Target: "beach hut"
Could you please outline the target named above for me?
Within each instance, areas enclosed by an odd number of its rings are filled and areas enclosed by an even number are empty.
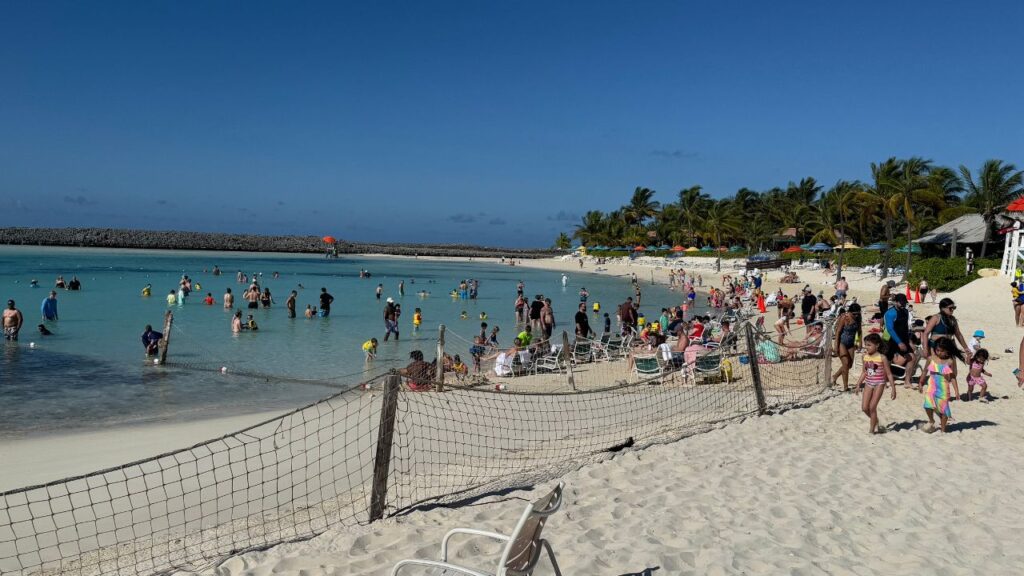
[[[864,249],[869,250],[881,251],[888,249],[888,245],[883,242],[877,242],[865,247]]]
[[[809,250],[813,252],[828,252],[832,251],[832,247],[824,243],[819,242],[809,247]]]

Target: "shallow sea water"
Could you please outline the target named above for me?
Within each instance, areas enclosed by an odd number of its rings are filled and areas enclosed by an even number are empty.
[[[514,334],[514,302],[517,281],[524,281],[527,297],[540,293],[552,299],[559,330],[571,327],[581,285],[614,317],[614,308],[632,292],[627,278],[580,273],[570,274],[567,286],[562,288],[561,273],[488,263],[354,257],[331,260],[311,255],[9,247],[0,247],[0,299],[15,299],[26,320],[19,342],[0,347],[0,437],[21,436],[132,423],[182,420],[298,407],[405,363],[411,350],[421,348],[429,361],[434,355],[439,323],[448,326],[448,351],[467,355],[468,341],[479,329],[479,313],[488,313],[488,324],[501,326],[500,343],[509,344]],[[262,285],[270,288],[276,302],[271,308],[252,311],[261,330],[232,336],[229,311],[222,307],[222,295],[229,286],[236,295],[236,308],[245,305],[234,276],[239,269],[247,274],[262,273]],[[167,366],[156,366],[146,357],[139,337],[147,323],[160,331],[168,294],[183,273],[201,285],[182,306],[173,306],[174,324]],[[374,294],[378,282],[384,284],[383,298],[392,297],[403,306],[400,342],[381,342],[378,358],[368,368],[360,345],[371,336],[383,340],[382,302]],[[40,305],[59,275],[82,280],[82,292],[58,291],[59,320],[45,323],[55,335],[42,337],[35,328],[41,321]],[[677,300],[664,286],[651,286],[644,281],[644,312],[650,316]],[[336,297],[329,318],[306,319],[301,315],[307,304],[316,305],[321,286]],[[454,300],[447,294],[463,278],[480,280],[480,292],[477,300]],[[298,289],[298,319],[287,318],[284,302],[291,289]],[[412,332],[413,309],[420,306],[425,320],[418,334]],[[218,304],[208,307],[201,302],[207,291],[212,293]],[[153,287],[151,297],[141,297],[141,289],[149,282]],[[224,274],[218,278],[207,271],[218,265]],[[405,297],[398,295],[398,281],[405,280]],[[372,278],[358,278],[361,268],[371,271]],[[429,290],[430,297],[417,297],[418,290]],[[38,279],[40,288],[30,288],[32,278]],[[464,309],[470,319],[459,319]]]

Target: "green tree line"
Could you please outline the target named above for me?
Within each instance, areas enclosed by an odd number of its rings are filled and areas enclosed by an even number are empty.
[[[730,197],[712,198],[699,184],[678,191],[675,202],[660,203],[654,199],[655,190],[637,186],[627,204],[610,211],[588,210],[571,235],[585,245],[630,246],[663,243],[686,246],[739,244],[754,252],[771,248],[772,238],[788,228],[796,229],[796,241],[835,245],[844,240],[861,246],[883,240],[891,249],[908,242],[929,229],[969,213],[980,213],[986,221],[986,240],[992,236],[995,217],[1024,192],[1024,172],[1001,160],[986,160],[976,173],[962,165],[957,170],[917,157],[898,159],[894,157],[870,166],[869,180],[841,180],[826,188],[810,177],[762,192],[743,187]],[[562,234],[556,244],[566,245],[570,238]],[[887,250],[882,261],[888,263],[889,255]],[[985,257],[985,244],[979,256]]]

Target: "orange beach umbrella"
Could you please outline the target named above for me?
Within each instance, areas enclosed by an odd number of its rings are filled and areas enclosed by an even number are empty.
[[[322,238],[322,241],[327,244],[332,244],[336,243],[336,239],[332,236],[326,236]]]
[[[685,251],[685,248],[679,245],[675,245],[677,246],[672,247],[672,251],[675,252],[681,252]]]

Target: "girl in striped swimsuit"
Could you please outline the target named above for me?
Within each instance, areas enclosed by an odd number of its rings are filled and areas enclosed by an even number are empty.
[[[877,407],[884,392],[886,382],[891,388],[891,399],[896,400],[896,389],[889,362],[887,358],[880,350],[883,345],[881,337],[877,334],[868,334],[863,340],[865,351],[863,357],[863,368],[857,388],[863,387],[862,400],[862,410],[869,418],[869,433],[874,434],[885,433],[885,428],[878,425]]]

